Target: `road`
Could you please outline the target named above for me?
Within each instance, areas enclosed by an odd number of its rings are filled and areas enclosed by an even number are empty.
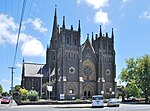
[[[143,105],[127,104],[121,104],[120,107],[112,107],[96,108],[61,108],[63,107],[57,108],[53,108],[57,106],[47,105],[33,105],[17,106],[11,106],[7,104],[0,104],[0,111],[150,111],[150,105]]]

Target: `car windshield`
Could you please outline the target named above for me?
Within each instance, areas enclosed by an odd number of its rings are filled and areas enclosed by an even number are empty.
[[[93,97],[93,100],[103,100],[103,97]]]
[[[9,100],[9,98],[7,97],[3,97],[4,100]]]
[[[112,98],[107,101],[117,101],[117,99],[116,98]]]

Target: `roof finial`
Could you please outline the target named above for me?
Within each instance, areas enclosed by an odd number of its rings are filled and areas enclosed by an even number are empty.
[[[81,33],[80,23],[80,19],[79,21],[78,28],[79,36]]]
[[[108,37],[108,32],[106,32],[106,37]]]
[[[92,33],[92,44],[94,42],[93,31]]]
[[[63,16],[63,26],[62,26],[65,30],[65,16]]]
[[[24,57],[23,59],[23,64],[24,62]]]
[[[111,36],[113,44],[114,42],[114,38],[113,27],[112,30],[112,35]]]
[[[87,34],[87,39],[89,39],[89,34]]]
[[[114,38],[113,27],[112,29],[112,33],[111,37]]]
[[[102,33],[101,24],[100,26],[100,35],[98,36],[102,37]]]

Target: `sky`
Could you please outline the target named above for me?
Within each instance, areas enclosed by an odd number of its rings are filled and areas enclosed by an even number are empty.
[[[59,26],[62,26],[63,16],[65,16],[66,24],[66,28],[70,28],[72,24],[76,31],[78,27],[78,22],[80,19],[81,27],[81,45],[86,39],[88,34],[90,34],[90,39],[92,31],[95,34],[99,34],[99,28],[101,24],[103,33],[104,35],[107,31],[109,36],[111,36],[111,31],[114,27],[115,46],[116,56],[116,71],[117,79],[121,71],[121,69],[125,67],[125,60],[134,57],[134,58],[142,56],[146,54],[150,54],[150,49],[149,45],[150,41],[150,0],[88,0],[27,0],[23,18],[19,41],[15,63],[14,78],[14,86],[21,84],[22,62],[24,57],[25,62],[29,62],[45,64],[46,60],[45,59],[47,45],[50,44],[50,38],[51,40],[53,22],[54,14],[55,7],[57,7],[57,18]],[[12,67],[14,59],[17,37],[21,15],[21,12],[23,4],[23,0],[0,0],[0,62],[0,83],[2,86],[4,91],[10,90],[11,82],[11,70],[7,67]]]

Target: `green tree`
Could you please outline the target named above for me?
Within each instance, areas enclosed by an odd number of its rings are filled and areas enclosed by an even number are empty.
[[[1,83],[0,86],[0,95],[3,91],[3,89]]]
[[[141,89],[136,86],[135,81],[131,81],[133,82],[129,82],[126,86],[125,88],[124,86],[124,91],[127,98],[132,97],[132,96],[135,97],[140,97],[141,91],[142,93]]]
[[[148,55],[144,55],[144,56],[136,58],[137,59],[131,58],[128,60],[126,60],[126,67],[122,69],[120,76],[120,78],[123,82],[127,82],[127,84],[132,83],[132,86],[136,86],[138,88],[144,93],[145,97],[145,101],[147,104],[148,100],[148,96],[150,91],[150,56]],[[132,93],[135,92],[134,90]],[[130,89],[131,91],[131,88]]]
[[[9,96],[9,93],[7,92],[2,92],[2,94],[0,95],[5,96]]]
[[[15,91],[18,92],[19,92],[19,91],[21,87],[20,85],[16,85],[15,87]]]

